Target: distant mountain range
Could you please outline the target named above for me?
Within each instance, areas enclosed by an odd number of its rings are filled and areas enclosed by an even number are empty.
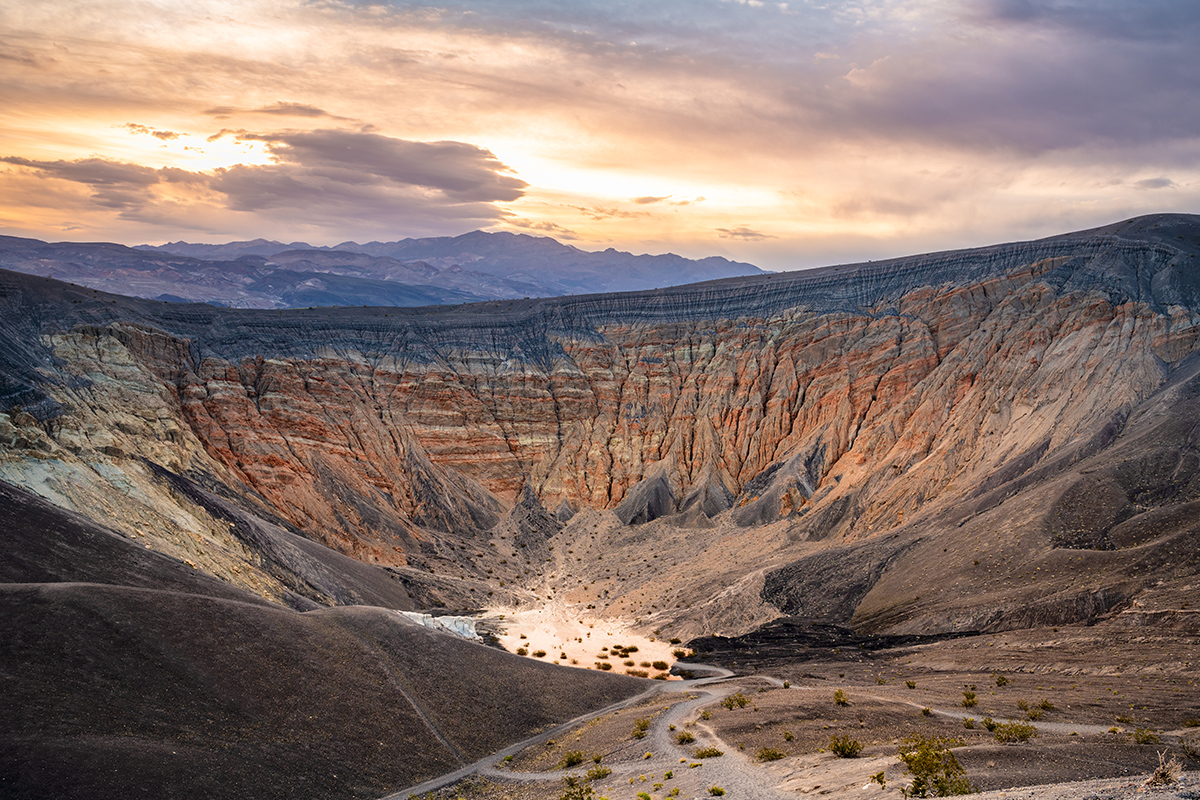
[[[476,231],[462,236],[315,247],[303,242],[283,243],[259,239],[221,244],[171,243],[133,248],[111,243],[48,243],[40,240],[0,236],[0,268],[60,279],[115,293],[174,302],[204,302],[228,307],[273,308],[352,305],[387,306],[418,306],[641,289],[763,273],[755,266],[718,257],[693,260],[676,255],[635,255],[621,251],[586,252],[545,237]]]

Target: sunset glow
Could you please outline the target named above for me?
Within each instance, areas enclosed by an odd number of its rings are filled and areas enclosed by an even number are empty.
[[[725,255],[776,270],[1047,235],[1149,212],[1200,210],[1200,68],[1192,55],[1200,20],[1195,4],[989,0],[839,4],[669,0],[649,6],[636,3],[370,3],[290,0],[143,2],[34,0],[0,6],[0,231],[51,240],[98,239],[129,243],[262,237],[323,243],[455,234],[476,228],[542,233],[582,247]]]

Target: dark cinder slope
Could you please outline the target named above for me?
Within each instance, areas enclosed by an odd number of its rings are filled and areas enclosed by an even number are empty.
[[[0,673],[5,701],[0,707],[0,796],[7,798],[374,798],[449,770],[550,725],[636,693],[645,685],[637,680],[541,664],[420,627],[383,608],[353,607],[302,613],[265,603],[10,487],[0,485],[0,541],[3,547],[0,599],[6,634],[0,642]]]

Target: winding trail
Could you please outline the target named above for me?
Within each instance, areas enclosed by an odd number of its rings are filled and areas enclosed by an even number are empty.
[[[704,677],[666,683],[657,681],[642,693],[572,719],[438,777],[388,795],[380,800],[403,800],[446,787],[472,776],[517,783],[560,783],[565,773],[561,770],[522,772],[496,768],[504,758],[565,734],[597,718],[641,704],[653,697],[671,698],[671,707],[650,717],[652,726],[636,748],[654,754],[649,758],[631,758],[604,762],[613,772],[606,783],[632,783],[645,774],[660,775],[673,770],[672,786],[679,786],[689,793],[706,794],[708,785],[719,784],[735,797],[750,797],[759,800],[795,800],[797,792],[783,787],[786,776],[764,769],[748,755],[729,747],[695,716],[698,709],[730,695],[738,688],[729,681],[736,678],[757,679],[783,689],[784,680],[761,674],[742,676],[715,665],[687,664],[692,673],[705,673]],[[1101,734],[1109,731],[1105,725],[1036,721],[1038,731],[1061,734]],[[690,757],[697,746],[713,745],[725,750],[723,757],[701,760]],[[931,708],[932,715],[961,720],[966,709]],[[917,702],[867,694],[876,701],[925,708]],[[695,735],[696,741],[685,746],[676,741],[677,732],[687,729]],[[816,691],[818,687],[792,685],[791,689]],[[1025,722],[1018,719],[996,718],[997,722]],[[1036,797],[1037,786],[1029,786],[1030,797]],[[689,768],[690,763],[704,766]]]
[[[515,755],[525,749],[561,735],[599,717],[634,706],[652,697],[666,694],[685,693],[699,687],[738,677],[732,671],[711,665],[696,665],[689,664],[688,668],[695,672],[712,673],[706,677],[670,682],[655,681],[653,686],[642,693],[574,718],[440,776],[385,796],[380,800],[406,800],[411,796],[438,790],[472,776],[478,775],[514,781],[561,781],[562,775],[558,773],[520,773],[495,769],[495,763],[510,755]],[[668,743],[677,749],[677,745],[668,738],[668,725],[674,723],[676,716],[669,714],[665,714],[655,719],[651,733],[652,747],[660,752],[666,752]],[[696,707],[729,693],[725,692],[703,692],[701,698],[683,703],[689,712]],[[637,768],[644,771],[648,763],[638,762]],[[671,722],[665,722],[662,717],[671,715]],[[677,764],[677,755],[671,763]],[[672,708],[672,712],[679,710],[677,706]]]

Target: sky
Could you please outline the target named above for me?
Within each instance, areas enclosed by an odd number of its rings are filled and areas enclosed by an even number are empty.
[[[1193,0],[876,0],[845,2],[742,0],[448,0],[435,4],[338,0],[0,0],[0,233],[58,241],[114,241],[128,244],[263,238],[324,244],[458,234],[477,229],[547,235],[582,248],[725,256],[777,271],[1034,238],[1162,211],[1200,213],[1200,4]]]

